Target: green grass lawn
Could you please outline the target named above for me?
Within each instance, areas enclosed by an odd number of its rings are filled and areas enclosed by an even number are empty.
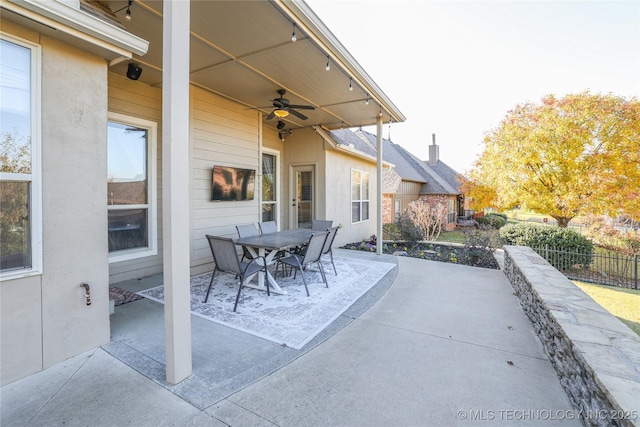
[[[613,315],[617,317],[640,336],[640,290],[637,290],[590,284],[577,281],[573,282],[579,287],[599,304]]]

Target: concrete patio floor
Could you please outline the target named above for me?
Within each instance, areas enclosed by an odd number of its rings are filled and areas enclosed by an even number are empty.
[[[397,262],[398,266],[302,350],[295,350],[192,316],[193,376],[174,387],[164,381],[163,305],[142,299],[117,307],[112,319],[112,341],[103,347],[81,355],[0,389],[0,424],[4,426],[76,425],[107,426],[115,425],[310,426],[456,426],[514,423],[518,425],[582,425],[503,272],[437,262],[352,251],[336,250],[337,255]],[[159,284],[159,276],[118,285],[135,291]]]

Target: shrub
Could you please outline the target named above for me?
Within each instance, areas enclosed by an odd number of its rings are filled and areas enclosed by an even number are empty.
[[[477,218],[476,221],[479,225],[488,226],[494,228],[499,229],[507,224],[507,220],[503,214],[498,214],[492,213],[483,217]]]
[[[563,267],[570,267],[577,265],[585,267],[592,263],[594,248],[593,243],[589,239],[570,229],[566,228],[560,228],[534,224],[518,223],[520,224],[510,224],[500,229],[500,237],[504,240],[505,244],[514,245],[528,246],[535,249],[541,250],[541,255],[545,256],[544,249],[548,249],[562,252],[545,257],[553,266],[559,269]]]
[[[492,215],[500,217],[503,219],[504,219],[505,225],[508,220],[508,219],[507,215],[503,213],[498,213],[497,212],[489,214]]]
[[[402,240],[401,230],[400,229],[399,222],[394,223],[387,223],[383,224],[383,238],[387,240],[396,241]]]
[[[495,264],[495,259],[493,255],[496,246],[495,237],[495,231],[472,229],[464,231],[465,239],[465,245],[459,252],[459,258],[460,262],[466,265],[477,266],[482,266]]]
[[[399,230],[399,238],[394,240],[410,241],[414,242],[422,240],[423,236],[420,230],[416,226],[405,210],[405,212],[396,223]]]
[[[410,203],[405,213],[407,218],[411,220],[416,230],[421,235],[420,240],[426,240],[431,241],[436,240],[440,233],[444,228],[447,222],[447,206],[443,203],[436,203],[430,204],[426,201],[418,200]]]

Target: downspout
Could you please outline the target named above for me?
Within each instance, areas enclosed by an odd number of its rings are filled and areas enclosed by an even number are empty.
[[[382,235],[383,231],[382,220],[383,215],[382,208],[382,171],[383,155],[382,132],[382,115],[377,117],[377,128],[376,132],[377,136],[377,171],[376,176],[377,190],[377,229],[376,234],[377,238],[376,251],[377,255],[382,255]]]

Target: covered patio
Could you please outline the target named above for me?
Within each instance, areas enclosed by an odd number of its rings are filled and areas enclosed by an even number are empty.
[[[82,424],[90,414],[93,425],[135,424],[260,425],[300,426],[305,425],[474,425],[498,420],[533,426],[543,422],[571,426],[582,425],[516,296],[502,271],[354,251],[338,250],[340,256],[395,262],[398,266],[302,350],[296,350],[192,316],[194,368],[192,376],[175,387],[164,380],[162,305],[145,299],[121,306],[112,317],[112,343],[2,389],[2,424],[36,425],[40,422]],[[138,289],[155,286],[162,278],[153,277],[120,285]],[[94,399],[97,393],[108,398]]]

